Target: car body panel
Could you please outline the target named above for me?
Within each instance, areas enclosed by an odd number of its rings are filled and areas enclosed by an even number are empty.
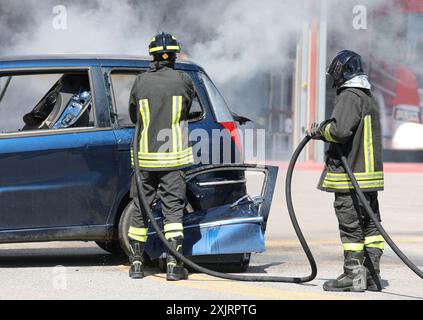
[[[126,56],[122,55],[116,56],[110,55],[72,54],[68,55],[64,54],[54,54],[52,55],[39,56],[5,57],[0,57],[0,69],[28,69],[51,68],[61,68],[89,66],[96,67],[104,66],[105,67],[148,68],[152,58],[143,56]],[[195,71],[202,69],[201,67],[189,61],[179,61],[175,64],[177,69],[188,71],[188,70]]]
[[[184,241],[183,245],[184,255],[189,256],[215,255],[254,252],[259,253],[265,250],[264,234],[269,213],[279,167],[271,166],[263,166],[248,164],[222,164],[216,165],[202,166],[187,172],[187,188],[192,191],[193,185],[202,183],[195,178],[208,173],[220,171],[226,173],[239,170],[262,172],[265,176],[261,193],[257,198],[252,199],[247,195],[230,204],[192,212],[185,214],[183,219],[184,231]],[[163,255],[165,248],[158,238],[153,228],[149,225],[149,238],[146,245],[146,250],[150,258],[154,259]],[[163,227],[163,218],[158,207],[156,207],[155,216],[159,226]]]
[[[232,208],[228,205],[210,209],[210,210],[188,214],[184,215],[184,241],[183,245],[184,255],[188,256],[199,255],[209,255],[228,254],[250,252],[263,252],[265,248],[264,241],[264,236],[262,228],[263,217],[257,216],[257,211],[253,204],[249,203],[236,208]],[[146,251],[151,259],[159,258],[166,250],[154,231],[150,228],[149,237],[146,247]],[[162,219],[158,218],[160,225]]]
[[[2,221],[8,225],[0,224],[0,230],[42,227],[59,227],[63,226],[105,224],[106,220],[104,213],[109,211],[115,199],[118,176],[114,173],[118,166],[117,159],[116,139],[112,130],[95,130],[97,131],[63,132],[57,134],[0,139],[0,196],[0,202],[2,206]]]
[[[37,241],[82,240],[108,241],[117,239],[117,225],[121,213],[130,200],[129,195],[131,169],[130,164],[130,147],[134,131],[134,127],[121,127],[113,120],[114,106],[108,75],[111,70],[122,69],[146,70],[150,63],[149,58],[78,55],[57,55],[53,56],[0,58],[0,74],[4,75],[20,73],[46,73],[58,71],[87,70],[89,77],[95,111],[95,127],[20,132],[0,135],[0,202],[3,208],[0,214],[0,243]],[[221,148],[221,140],[209,139],[209,148],[196,155],[209,159],[207,163],[191,167],[188,172],[192,178],[188,183],[188,201],[193,204],[193,211],[186,214],[184,218],[186,255],[200,255],[260,252],[264,250],[264,233],[278,168],[266,167],[267,178],[259,203],[246,198],[246,188],[243,180],[245,168],[230,164],[209,165],[214,161],[213,154]],[[182,61],[176,64],[176,68],[187,72],[193,80],[204,114],[198,121],[189,122],[189,130],[202,129],[211,136],[212,129],[222,130],[223,126],[215,121],[211,103],[198,75],[203,69],[194,63]],[[152,231],[147,249],[152,257],[159,256],[164,250]],[[219,183],[212,187],[200,187],[214,180],[221,182],[228,179],[237,184],[225,184]],[[161,213],[157,212],[157,217],[161,223]],[[228,132],[224,138],[232,140]]]

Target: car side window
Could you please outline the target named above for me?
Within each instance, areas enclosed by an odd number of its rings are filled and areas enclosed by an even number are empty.
[[[203,109],[201,105],[197,95],[196,95],[192,102],[192,104],[189,112],[188,119],[191,122],[200,120],[203,117],[204,113]]]
[[[0,133],[14,133],[23,131],[36,130],[61,129],[79,127],[89,127],[94,126],[94,111],[88,73],[86,72],[69,72],[71,73],[14,74],[0,75]]]
[[[122,127],[133,126],[129,113],[129,106],[130,94],[131,90],[136,78],[140,71],[136,71],[132,70],[129,71],[125,70],[115,70],[110,73],[110,77],[112,89],[115,111],[117,115],[117,121],[119,126]],[[203,118],[204,113],[204,109],[201,104],[197,96],[196,96],[192,103],[192,104],[188,118],[190,122],[197,121]]]
[[[201,82],[205,88],[208,96],[217,122],[229,122],[233,121],[233,117],[229,108],[225,100],[219,91],[214,84],[206,74],[202,72],[199,72],[199,75]]]
[[[117,70],[111,72],[110,77],[115,109],[115,113],[117,114],[117,121],[120,127],[134,126],[130,118],[129,111],[129,106],[130,94],[131,90],[136,78],[140,71],[125,71]]]

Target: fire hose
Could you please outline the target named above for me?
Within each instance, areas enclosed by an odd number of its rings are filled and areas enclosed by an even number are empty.
[[[402,252],[382,226],[378,218],[370,206],[353,173],[351,168],[348,163],[347,158],[343,154],[341,148],[336,144],[338,154],[340,155],[343,166],[347,174],[348,175],[361,203],[364,207],[366,212],[375,224],[378,230],[384,239],[399,258],[414,272],[421,278],[423,279],[423,272]]]
[[[139,163],[135,160],[138,158],[134,156],[134,171],[138,196],[141,208],[148,218],[157,235],[169,253],[189,267],[198,272],[210,275],[216,277],[230,280],[258,282],[273,282],[300,283],[312,281],[317,276],[317,266],[315,260],[298,223],[292,201],[291,188],[292,177],[297,160],[303,149],[312,138],[307,135],[300,143],[292,155],[287,171],[285,183],[285,193],[287,206],[290,218],[296,234],[309,262],[311,269],[311,274],[302,277],[270,276],[229,274],[220,272],[206,268],[195,263],[174,249],[166,239],[151,210],[142,191]],[[345,157],[343,155],[341,158],[346,171],[352,182],[355,189],[367,212],[376,225],[381,234],[394,251],[406,265],[422,278],[422,273],[398,248],[383,228],[367,202],[364,195],[359,186]],[[138,155],[139,145],[139,135],[141,122],[139,118],[135,130],[135,137],[133,145],[134,155]]]

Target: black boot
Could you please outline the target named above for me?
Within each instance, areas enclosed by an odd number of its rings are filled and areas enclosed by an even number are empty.
[[[370,262],[367,258],[364,263],[365,266],[367,270],[367,290],[370,291],[381,291],[381,288],[378,287],[377,281],[379,281],[379,286],[381,282],[380,273],[380,260],[383,253],[383,250],[378,248],[366,248],[367,253],[370,260]]]
[[[335,280],[329,280],[324,283],[323,288],[326,291],[334,291],[343,292],[347,291],[354,292],[362,292],[366,290],[366,269],[363,264],[364,262],[364,251],[359,252],[345,251],[344,256],[344,273]]]
[[[167,274],[166,279],[169,281],[174,281],[183,280],[188,278],[188,272],[181,261],[179,261],[173,256],[168,252],[167,255]],[[169,242],[174,249],[178,252],[182,254],[182,247],[183,237],[172,238],[168,239]]]
[[[143,268],[143,250],[144,252],[145,243],[131,239],[129,239],[130,244],[132,252],[132,253],[129,257],[130,266],[129,275],[132,279],[141,279],[144,277]]]

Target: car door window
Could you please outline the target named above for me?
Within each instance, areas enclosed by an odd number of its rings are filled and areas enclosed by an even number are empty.
[[[129,107],[130,93],[133,85],[138,74],[143,71],[135,70],[137,71],[131,70],[130,71],[124,70],[114,70],[110,73],[111,87],[112,85],[113,98],[118,125],[121,127],[133,126],[129,113]],[[190,122],[197,121],[203,118],[204,114],[204,109],[201,104],[197,96],[196,96],[192,103],[192,104],[188,118]]]
[[[202,72],[199,72],[199,76],[201,81],[205,88],[211,105],[215,116],[216,121],[220,123],[225,122],[232,122],[233,118],[230,110],[225,100],[218,90],[214,84],[206,74]]]
[[[42,73],[38,74],[33,72],[29,74],[10,74],[0,75],[0,133],[14,133],[22,131],[35,130],[61,129],[79,127],[89,127],[94,126],[94,109],[92,101],[91,89],[87,72],[51,73],[50,74]]]
[[[200,120],[204,115],[204,111],[197,95],[192,102],[192,104],[189,113],[188,120],[191,122]]]
[[[114,104],[115,108],[115,112],[117,116],[117,121],[118,125],[122,127],[133,126],[129,113],[129,106],[130,94],[131,90],[136,78],[140,71],[114,71],[110,73],[110,77],[112,88]]]

